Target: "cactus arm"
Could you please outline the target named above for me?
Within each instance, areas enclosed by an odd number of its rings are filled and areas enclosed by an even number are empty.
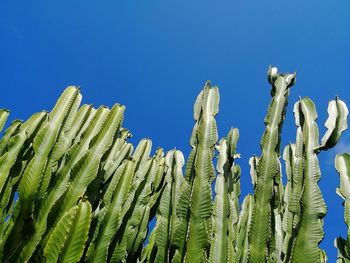
[[[22,244],[18,244],[17,240],[21,239],[23,243],[24,239],[18,238],[24,233],[21,233],[26,220],[32,223],[27,223],[25,232],[31,230],[33,222],[32,209],[33,211],[36,196],[39,189],[43,174],[46,168],[47,161],[50,153],[55,143],[61,127],[70,111],[72,105],[77,98],[79,91],[76,87],[68,87],[63,93],[49,115],[48,120],[35,136],[33,142],[33,149],[35,154],[25,169],[21,180],[18,187],[20,208],[20,216],[16,218],[12,232],[8,238],[5,247],[4,252],[12,255],[16,254],[15,250],[19,250]]]
[[[38,200],[42,199],[45,194],[50,183],[51,182],[52,174],[56,172],[58,168],[58,162],[66,151],[67,151],[70,144],[69,138],[68,134],[72,127],[75,115],[77,117],[77,112],[82,99],[81,94],[78,94],[76,98],[72,104],[70,109],[66,117],[64,122],[61,127],[54,145],[48,156],[47,162],[46,164],[46,168],[41,179],[39,187],[35,199]]]
[[[281,260],[286,263],[285,258],[288,257],[288,252],[290,249],[289,243],[292,238],[293,226],[293,214],[289,211],[289,207],[290,199],[292,195],[293,179],[293,164],[292,166],[293,158],[293,148],[295,148],[295,145],[289,144],[284,149],[283,155],[283,159],[285,162],[286,171],[287,179],[287,183],[285,187],[284,198],[283,197],[284,206],[284,210],[282,222],[282,228],[284,233],[284,237],[283,242],[281,254]]]
[[[40,206],[36,220],[34,232],[30,239],[28,239],[22,252],[27,254],[29,258],[40,241],[47,228],[47,224],[49,223],[50,229],[49,234],[42,241],[43,245],[45,245],[52,230],[52,223],[48,222],[48,216],[51,211],[55,216],[53,220],[56,222],[60,217],[57,210],[52,211],[53,206],[57,201],[66,191],[71,174],[77,175],[79,170],[83,162],[82,156],[88,152],[88,148],[91,142],[91,141],[100,130],[103,123],[104,123],[109,112],[105,107],[102,107],[94,114],[93,123],[85,132],[81,143],[71,148],[68,153],[69,159],[62,169],[60,168],[57,175],[56,187],[51,190],[43,200]],[[78,196],[75,200],[79,198]]]
[[[257,169],[258,163],[260,158],[256,156],[254,156],[249,159],[250,170],[250,174],[253,187],[255,189],[257,181]]]
[[[305,147],[304,184],[301,202],[302,206],[299,224],[291,255],[291,262],[321,262],[322,252],[319,248],[318,245],[323,238],[322,219],[325,216],[327,209],[320,190],[317,183],[319,180],[321,175],[317,155],[314,150],[318,145],[318,128],[316,123],[317,115],[315,107],[312,101],[308,98],[305,98],[300,101],[299,107],[300,115],[302,114],[304,122],[302,124],[303,138]]]
[[[183,178],[182,171],[182,167],[184,164],[184,158],[182,153],[176,150],[172,150],[167,153],[165,160],[166,170],[165,183],[165,187],[162,194],[159,207],[157,211],[157,220],[156,225],[151,234],[149,243],[142,253],[142,258],[148,262],[155,262],[159,263],[164,262],[170,262],[171,256],[170,247],[174,233],[174,229],[177,221],[176,209],[179,198],[180,188]]]
[[[0,194],[2,191],[5,183],[12,167],[15,163],[18,155],[23,146],[27,139],[31,136],[34,131],[35,127],[37,127],[42,121],[46,115],[45,111],[35,114],[19,127],[19,132],[15,135],[9,140],[7,148],[8,148],[7,152],[0,157]]]
[[[249,230],[251,227],[251,223],[252,215],[254,204],[254,199],[253,195],[247,195],[244,199],[242,205],[242,209],[240,213],[238,224],[237,233],[237,237],[235,249],[236,252],[234,262],[237,263],[246,263],[248,262],[249,250],[249,242],[248,238]]]
[[[215,175],[215,171],[212,162],[214,147],[217,140],[217,134],[215,116],[218,112],[219,100],[219,93],[217,87],[211,88],[208,81],[204,88],[197,98],[194,108],[194,118],[196,122],[192,134],[190,141],[192,149],[187,161],[185,176],[185,180],[182,186],[182,192],[177,210],[179,221],[177,225],[173,244],[175,249],[174,253],[173,262],[202,262],[206,260],[209,249],[209,234],[211,231],[211,215],[212,211],[211,196],[211,182]]]
[[[79,201],[79,204],[73,207],[65,213],[65,215],[61,218],[51,234],[49,239],[44,249],[44,257],[48,263],[51,262],[53,263],[58,262],[78,262],[81,257],[83,253],[85,242],[87,238],[89,228],[91,219],[91,206],[88,201]]]
[[[78,89],[74,87],[70,87],[66,89],[49,115],[49,119],[45,126],[40,130],[34,138],[33,145],[35,156],[30,162],[24,173],[23,177],[19,185],[19,191],[20,201],[23,207],[24,214],[32,212],[31,211],[34,199],[39,189],[42,176],[42,171],[44,171],[50,153],[56,141],[61,126],[70,111],[72,106],[79,95]]]
[[[112,144],[113,139],[116,132],[119,126],[123,116],[125,107],[118,104],[116,104],[112,109],[100,134],[93,139],[91,143],[91,148],[88,152],[78,163],[74,168],[73,173],[75,176],[62,197],[62,201],[58,211],[57,218],[59,218],[65,210],[72,206],[80,196],[84,195],[85,192],[90,183],[94,180],[97,174],[100,162],[102,157]]]
[[[98,238],[91,245],[90,251],[93,248],[93,255],[91,255],[91,262],[102,262],[107,260],[107,254],[110,242],[112,238],[119,228],[121,212],[121,208],[125,201],[134,176],[135,162],[131,160],[126,160],[122,165],[120,170],[122,171],[120,178],[117,183],[111,202],[106,204],[107,211],[101,223]],[[113,177],[113,179],[117,179],[117,177]]]
[[[296,138],[296,143],[288,145],[285,149],[283,156],[283,158],[286,164],[287,183],[286,187],[286,191],[284,195],[284,209],[282,225],[285,236],[284,235],[281,259],[284,262],[289,262],[293,244],[295,239],[296,231],[301,211],[300,204],[302,193],[304,180],[303,169],[304,157],[303,159],[304,152],[304,148],[302,127],[302,116],[300,113],[300,104],[298,101],[294,106],[294,110],[295,122],[297,127]]]
[[[92,209],[90,203],[86,200],[82,200],[84,201],[79,201],[77,214],[73,223],[70,231],[68,237],[64,243],[64,246],[60,255],[59,260],[60,263],[71,262],[78,262],[82,256],[84,251],[85,245],[87,239],[91,221],[91,217]]]
[[[157,194],[155,187],[153,185],[157,176],[159,173],[163,174],[164,170],[164,158],[162,149],[158,149],[155,155],[152,159],[151,164],[145,175],[144,180],[140,181],[138,188],[138,194],[136,195],[127,220],[125,227],[117,236],[117,241],[112,254],[111,255],[111,262],[117,262],[126,258],[127,255],[133,257],[139,252],[140,245],[144,238],[142,234],[145,226],[145,221],[148,222],[150,210],[153,204],[153,196]]]
[[[342,134],[348,127],[347,119],[349,112],[346,104],[337,97],[336,96],[335,100],[330,101],[328,107],[328,112],[329,116],[325,124],[327,131],[321,140],[321,145],[316,149],[322,150],[326,150],[331,148],[335,146],[339,140]]]
[[[0,141],[0,155],[4,154],[7,145],[12,136],[17,132],[19,127],[20,127],[21,121],[19,120],[14,120],[11,124],[6,130]]]
[[[280,134],[285,114],[285,110],[289,93],[289,88],[294,84],[295,74],[285,74],[287,75],[277,74],[277,68],[270,68],[269,73],[269,79],[272,86],[271,94],[273,98],[269,107],[265,122],[266,128],[261,141],[262,154],[259,161],[257,169],[257,181],[254,195],[255,201],[252,218],[252,223],[249,235],[250,250],[249,257],[249,262],[254,263],[261,263],[268,261],[269,244],[272,233],[271,224],[272,226],[272,207],[271,202],[274,196],[273,183],[280,170],[278,158],[279,154]]]
[[[66,124],[63,131],[61,131],[60,135],[57,142],[54,147],[51,154],[51,160],[53,164],[53,172],[57,172],[56,171],[58,167],[57,161],[60,160],[63,155],[67,153],[72,144],[73,141],[77,134],[82,128],[87,119],[90,115],[92,110],[92,105],[82,105],[78,112],[77,109],[69,115],[70,119]],[[76,104],[75,107],[80,104]]]
[[[337,154],[335,161],[335,167],[340,177],[340,186],[337,190],[337,192],[344,200],[344,220],[347,226],[347,241],[340,237],[336,238],[335,245],[338,250],[338,254],[337,263],[347,262],[350,261],[350,248],[349,244],[350,236],[350,153],[345,153],[343,154]]]
[[[9,116],[9,111],[6,109],[0,109],[0,132],[1,132]]]
[[[216,180],[215,189],[216,194],[213,207],[213,235],[210,252],[209,262],[232,262],[234,257],[235,229],[238,219],[238,215],[239,179],[239,169],[237,165],[235,168],[234,159],[236,156],[236,146],[239,136],[238,129],[231,129],[227,137],[227,138],[221,139],[217,148],[219,153],[217,167],[218,175]]]

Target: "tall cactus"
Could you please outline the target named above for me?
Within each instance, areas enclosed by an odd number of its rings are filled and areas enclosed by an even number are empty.
[[[284,236],[281,254],[280,257],[283,262],[289,262],[293,244],[295,239],[296,231],[300,216],[301,210],[300,204],[301,200],[304,180],[304,174],[303,170],[304,166],[304,155],[305,151],[302,126],[303,124],[303,118],[300,112],[299,103],[294,104],[294,110],[295,122],[297,127],[295,144],[290,144],[284,148],[283,159],[285,160],[286,166],[287,183],[285,187],[284,200],[284,206],[282,228],[284,232]]]
[[[290,254],[290,262],[323,262],[327,260],[325,253],[318,246],[323,238],[323,218],[327,212],[327,208],[317,183],[320,179],[321,173],[317,156],[320,150],[326,150],[336,145],[342,133],[347,127],[347,119],[348,111],[345,104],[337,98],[329,103],[329,109],[328,107],[329,116],[326,122],[327,132],[319,145],[319,135],[317,123],[317,114],[314,103],[308,98],[304,98],[295,104],[296,121],[298,128],[298,135],[301,131],[304,146],[301,146],[297,139],[297,151],[300,156],[300,148],[305,147],[302,149],[303,163],[303,178],[300,178],[300,167],[295,167],[294,171],[296,176],[293,180],[297,184],[296,191],[294,198],[300,198],[301,207],[299,213],[293,209],[288,209],[295,215],[299,217],[295,231],[295,238]],[[303,185],[301,194],[301,181]]]
[[[234,164],[234,160],[239,156],[236,152],[236,146],[239,135],[238,129],[231,129],[227,137],[220,140],[219,145],[216,147],[219,153],[217,167],[218,175],[216,179],[215,190],[216,195],[213,206],[213,234],[210,253],[209,262],[234,262],[236,255],[235,250],[237,231],[238,216],[239,210],[238,200],[240,193],[240,187],[239,182],[240,170],[239,166]]]
[[[215,116],[218,112],[219,100],[219,93],[217,87],[211,87],[208,81],[204,88],[197,98],[194,108],[194,118],[196,122],[192,134],[190,142],[192,149],[187,161],[185,176],[185,180],[182,185],[181,195],[177,209],[179,220],[175,232],[175,236],[173,244],[175,251],[173,262],[205,262],[208,256],[210,242],[209,235],[211,231],[211,216],[212,212],[211,189],[211,183],[215,175],[212,159],[214,155],[214,147],[218,137],[216,125]]]
[[[251,228],[249,234],[249,262],[254,263],[260,263],[268,261],[269,249],[269,244],[272,233],[275,229],[271,229],[273,208],[271,203],[274,197],[274,190],[273,186],[275,178],[280,172],[279,155],[280,135],[283,122],[286,111],[285,110],[288,101],[289,89],[294,83],[295,79],[295,74],[287,74],[285,75],[277,73],[277,68],[270,68],[268,74],[268,79],[272,86],[271,94],[272,98],[265,120],[266,129],[261,140],[261,147],[262,153],[257,168],[257,178],[254,196],[255,202],[253,210]]]

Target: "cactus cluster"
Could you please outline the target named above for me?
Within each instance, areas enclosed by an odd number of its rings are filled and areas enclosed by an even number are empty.
[[[320,141],[315,106],[310,97],[302,98],[294,104],[296,131],[295,143],[288,144],[282,153],[285,164],[285,173],[280,162],[281,132],[286,113],[290,91],[295,82],[295,74],[280,74],[275,67],[270,67],[268,73],[272,98],[264,122],[266,127],[260,143],[261,154],[250,158],[249,162],[254,193],[247,195],[240,204],[240,184],[241,170],[237,162],[240,157],[237,147],[239,132],[237,128],[231,128],[227,135],[219,140],[215,117],[219,111],[219,89],[207,82],[195,101],[194,110],[195,123],[190,140],[191,150],[186,162],[181,151],[174,149],[165,154],[160,147],[151,155],[152,141],[143,138],[135,148],[128,140],[132,135],[123,125],[125,107],[117,103],[110,109],[104,105],[96,109],[91,105],[80,105],[82,98],[79,88],[71,86],[65,90],[51,111],[35,113],[26,121],[14,120],[4,132],[0,141],[0,262],[127,262],[230,262],[234,263],[289,262],[327,262],[326,253],[318,247],[323,238],[323,219],[328,211],[318,184],[321,176],[318,154],[335,146],[347,127],[348,110],[345,103],[337,97],[329,102],[328,111],[329,116],[325,124],[327,130]],[[345,222],[350,228],[350,155],[345,153],[336,157],[335,166],[340,175],[340,186],[337,192],[345,201]],[[350,229],[346,240],[340,237],[334,243],[338,250],[338,262],[350,262]],[[0,109],[0,132],[9,116],[9,111]],[[156,225],[149,230],[149,222],[156,216]],[[286,175],[286,185],[282,181],[282,174]],[[213,162],[217,156],[216,168]]]

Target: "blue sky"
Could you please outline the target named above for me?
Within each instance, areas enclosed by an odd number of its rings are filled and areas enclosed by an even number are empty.
[[[225,136],[231,126],[239,127],[241,135],[238,148],[242,155],[242,191],[244,195],[252,190],[250,181],[248,159],[254,154],[260,154],[259,142],[264,129],[263,121],[270,98],[270,88],[266,78],[267,65],[277,65],[282,72],[297,71],[297,84],[292,88],[287,117],[283,131],[283,145],[295,139],[295,129],[292,107],[298,96],[309,96],[316,102],[319,115],[320,132],[323,136],[328,101],[337,95],[350,105],[350,4],[349,0],[329,1],[302,0],[287,1],[99,1],[13,1],[1,0],[0,5],[0,67],[1,87],[0,106],[11,109],[11,118],[25,119],[34,112],[44,109],[50,109],[61,92],[68,85],[80,85],[83,95],[83,102],[110,106],[117,101],[127,106],[124,125],[134,133],[133,143],[144,137],[151,138],[155,147],[160,146],[167,150],[176,147],[188,155],[190,148],[188,143],[193,124],[192,113],[193,102],[206,81],[211,80],[213,85],[219,85],[221,95],[220,112],[217,118],[220,137]],[[333,167],[333,159],[336,152],[350,151],[350,132],[347,132],[336,149],[319,155],[322,171],[321,188],[328,207],[328,213],[325,219],[325,238],[321,246],[326,249],[330,262],[335,262],[336,250],[333,246],[334,237],[346,234],[342,202],[335,192],[340,180]]]

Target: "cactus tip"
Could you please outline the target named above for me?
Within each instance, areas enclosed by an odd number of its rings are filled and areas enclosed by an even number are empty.
[[[276,67],[274,67],[270,65],[268,69],[268,80],[270,84],[273,84],[274,80],[277,78],[278,72],[278,68]]]

